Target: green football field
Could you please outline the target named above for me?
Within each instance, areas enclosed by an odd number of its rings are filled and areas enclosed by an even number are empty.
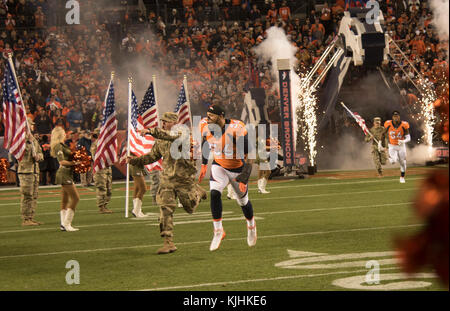
[[[174,214],[176,252],[166,255],[157,255],[156,250],[163,244],[159,235],[158,212],[147,193],[142,210],[150,215],[144,219],[124,218],[125,183],[114,184],[113,197],[109,206],[115,213],[108,215],[99,214],[95,204],[95,189],[79,187],[81,199],[72,225],[81,231],[68,233],[59,231],[59,188],[40,188],[36,219],[46,224],[38,227],[22,227],[20,216],[20,195],[17,189],[0,191],[0,290],[106,290],[248,291],[357,290],[444,290],[430,268],[407,280],[396,264],[393,241],[397,237],[410,235],[421,229],[421,221],[415,216],[411,206],[418,186],[429,168],[424,168],[418,174],[410,173],[405,184],[399,183],[396,169],[394,176],[382,178],[358,178],[358,174],[348,173],[344,179],[330,172],[317,174],[311,179],[269,182],[267,189],[272,193],[264,195],[257,193],[254,180],[250,187],[249,195],[254,207],[259,240],[254,248],[248,247],[246,239],[247,229],[241,210],[235,201],[229,200],[223,195],[223,223],[227,235],[216,252],[208,251],[213,229],[208,199],[201,203],[195,214],[189,215],[180,207]],[[79,284],[68,284],[76,266],[65,265],[72,259],[79,264]]]

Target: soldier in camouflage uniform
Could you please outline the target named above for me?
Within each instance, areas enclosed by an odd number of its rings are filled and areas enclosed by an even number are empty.
[[[21,161],[19,161],[18,168],[18,176],[20,181],[21,201],[22,226],[34,226],[42,224],[34,220],[33,219],[37,204],[39,181],[40,172],[39,167],[39,162],[43,160],[43,152],[38,142],[31,133],[27,133],[24,155]],[[35,123],[28,117],[28,123],[31,129]]]
[[[195,180],[196,168],[195,161],[190,158],[181,157],[178,159],[173,158],[171,150],[172,142],[181,137],[183,139],[190,139],[189,134],[174,133],[172,130],[178,119],[177,114],[166,111],[161,119],[163,129],[153,128],[142,131],[141,134],[149,134],[157,138],[150,153],[140,157],[128,157],[127,162],[134,165],[146,165],[157,161],[162,158],[163,160],[163,169],[160,174],[160,185],[156,197],[157,204],[160,206],[160,234],[164,239],[164,245],[156,253],[163,254],[171,253],[177,250],[173,242],[173,215],[174,211],[177,206],[177,197],[187,213],[192,214],[195,210],[202,199],[206,199],[206,191],[201,188]],[[185,134],[184,138],[180,136]]]
[[[383,177],[382,165],[385,165],[387,159],[386,150],[388,143],[387,130],[381,124],[381,118],[376,117],[372,120],[374,121],[374,126],[369,130],[372,136],[366,134],[365,141],[368,142],[372,141],[372,155],[375,166],[377,170],[378,177]],[[380,143],[378,143],[372,138],[374,138]]]
[[[160,181],[160,171],[158,170],[153,170],[149,172],[148,173],[149,177],[150,189],[150,193],[153,199],[153,202],[156,203],[156,197],[157,191],[159,187]]]
[[[106,207],[109,202],[111,198],[112,192],[112,167],[106,167],[108,168],[101,169],[95,172],[93,178],[96,189],[96,193],[97,205],[101,214],[109,214],[113,212]],[[97,150],[97,140],[99,132],[99,129],[95,129],[93,137],[96,140],[91,143],[90,153],[94,159],[95,154]]]

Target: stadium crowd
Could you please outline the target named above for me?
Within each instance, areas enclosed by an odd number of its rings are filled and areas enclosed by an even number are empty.
[[[252,49],[264,39],[266,29],[275,25],[283,28],[298,50],[299,70],[305,70],[314,65],[328,44],[338,32],[340,18],[347,7],[361,6],[361,1],[347,1],[341,0],[326,2],[318,12],[311,6],[312,10],[303,18],[293,14],[301,5],[299,1],[281,1],[199,0],[167,1],[169,13],[166,19],[156,15],[154,10],[149,10],[148,14],[139,9],[101,11],[101,2],[91,1],[81,1],[82,25],[56,26],[48,0],[9,0],[0,4],[0,74],[3,72],[8,53],[12,52],[28,116],[36,122],[36,130],[40,135],[49,134],[52,128],[59,124],[72,131],[92,130],[98,126],[101,120],[102,103],[111,70],[125,70],[129,59],[159,64],[159,72],[170,78],[168,82],[178,87],[185,74],[188,79],[192,113],[203,114],[205,107],[212,103],[219,102],[225,105],[229,116],[239,118],[245,90],[257,84],[266,89],[269,103],[269,115],[274,122],[279,118],[277,89],[270,71],[270,64],[258,64]],[[432,17],[426,1],[412,0],[384,0],[379,2],[385,17],[387,31],[414,64],[417,70],[435,84],[437,93],[445,93],[444,76],[448,69],[446,46],[449,42],[439,42],[437,33],[431,23]],[[389,62],[393,79],[408,102],[417,101],[417,95],[407,75],[415,82],[420,77],[411,69],[405,74],[395,62]],[[121,106],[118,110],[119,129],[124,129],[126,122],[126,110]],[[3,130],[0,125],[0,136]]]

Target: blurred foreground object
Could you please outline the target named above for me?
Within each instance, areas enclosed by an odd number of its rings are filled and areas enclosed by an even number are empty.
[[[399,253],[400,264],[403,270],[408,273],[414,273],[426,266],[430,266],[434,268],[436,273],[444,285],[448,288],[449,284],[449,182],[448,170],[445,169],[434,172],[424,180],[418,191],[413,207],[420,219],[424,220],[425,224],[421,231],[410,237],[398,239],[396,242],[397,249]]]

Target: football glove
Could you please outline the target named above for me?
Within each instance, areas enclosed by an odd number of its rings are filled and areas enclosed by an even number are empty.
[[[245,163],[243,167],[242,172],[236,177],[236,181],[245,184],[247,184],[252,170],[252,165],[248,163]]]

